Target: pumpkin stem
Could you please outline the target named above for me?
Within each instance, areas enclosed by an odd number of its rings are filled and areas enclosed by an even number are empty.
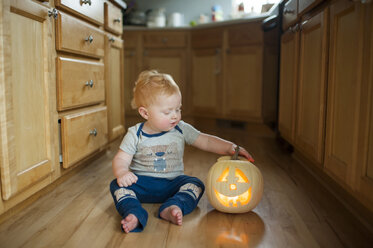
[[[235,152],[233,156],[232,155],[232,160],[238,160],[238,156],[240,147],[237,145],[236,144]]]

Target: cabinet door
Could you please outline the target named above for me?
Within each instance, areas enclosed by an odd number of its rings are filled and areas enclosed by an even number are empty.
[[[211,48],[213,49],[196,49],[192,51],[192,79],[191,84],[192,90],[190,99],[193,113],[197,116],[213,116],[211,117],[221,116],[222,97],[221,96],[221,84],[222,62],[220,49]]]
[[[46,178],[59,165],[58,158],[58,125],[56,108],[55,69],[55,63],[52,19],[48,18],[48,9],[37,3],[30,1],[4,1],[2,3],[1,24],[7,28],[2,28],[2,50],[3,62],[0,66],[0,74],[2,78],[0,82],[0,111],[1,115],[0,152],[1,186],[3,199],[6,200],[37,182]]]
[[[282,35],[281,46],[280,76],[279,89],[279,101],[278,124],[279,131],[282,137],[292,144],[294,143],[295,131],[296,98],[297,88],[297,74],[299,55],[298,51],[299,47],[299,32],[294,32],[290,30]]]
[[[364,35],[363,24],[364,26],[362,4],[345,0],[333,3],[330,8],[330,30],[328,96],[326,137],[325,150],[325,166],[329,174],[345,185],[352,187],[354,182],[357,154],[358,123],[361,104],[360,99],[362,76],[363,55],[365,51],[363,47]]]
[[[107,37],[106,40],[105,63],[106,89],[106,99],[108,118],[108,127],[109,141],[113,141],[115,139],[119,137],[123,134],[125,130],[124,126],[124,94],[123,67],[123,41],[119,39],[111,37]]]
[[[367,26],[364,28],[365,34],[368,34],[364,48],[364,51],[370,51],[365,53],[367,59],[363,66],[363,80],[361,100],[362,102],[362,108],[359,129],[359,137],[357,163],[357,189],[360,200],[369,208],[373,210],[373,131],[373,20],[371,17],[373,13],[373,3],[368,6],[365,18]]]
[[[137,68],[137,63],[138,59],[137,56],[136,49],[132,48],[125,48],[124,51],[124,65],[123,69],[125,89],[124,94],[124,98],[125,114],[128,115],[136,115],[137,111],[133,109],[132,110],[131,103],[133,96],[133,89],[139,73]]]
[[[299,75],[298,80],[296,126],[295,145],[300,150],[312,160],[316,162],[318,165],[322,165],[323,160],[324,146],[325,122],[326,96],[327,64],[327,54],[328,49],[327,44],[327,29],[328,25],[327,21],[328,15],[327,8],[325,10],[309,19],[302,22],[300,36]]]
[[[144,69],[150,70],[153,69],[157,70],[160,72],[170,74],[178,85],[181,91],[182,95],[182,101],[183,107],[182,107],[184,114],[187,112],[187,103],[186,70],[186,53],[184,49],[144,49],[143,65]]]
[[[231,48],[227,51],[225,68],[224,101],[223,109],[225,116],[235,119],[249,120],[255,122],[262,122],[262,73],[263,47],[259,45],[248,46]]]

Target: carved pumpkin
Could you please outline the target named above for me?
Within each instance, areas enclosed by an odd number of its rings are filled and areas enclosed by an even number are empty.
[[[219,157],[217,162],[210,168],[207,179],[206,191],[208,196],[209,201],[213,207],[220,211],[230,213],[242,213],[250,211],[255,208],[261,199],[263,190],[263,179],[260,170],[253,164],[242,157],[237,160],[232,159],[230,156]]]

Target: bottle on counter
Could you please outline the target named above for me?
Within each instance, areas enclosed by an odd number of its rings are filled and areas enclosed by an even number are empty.
[[[223,15],[223,11],[220,5],[215,5],[213,6],[212,7],[212,14],[211,19],[214,23],[216,21],[220,21],[224,20]]]

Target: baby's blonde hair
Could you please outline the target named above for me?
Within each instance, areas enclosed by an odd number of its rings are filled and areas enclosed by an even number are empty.
[[[131,103],[132,108],[135,109],[141,107],[147,107],[152,104],[156,101],[158,96],[163,94],[167,96],[172,95],[176,93],[181,94],[178,86],[173,79],[169,74],[160,73],[155,70],[147,70],[149,71],[144,71],[140,73],[133,90],[134,97]]]

